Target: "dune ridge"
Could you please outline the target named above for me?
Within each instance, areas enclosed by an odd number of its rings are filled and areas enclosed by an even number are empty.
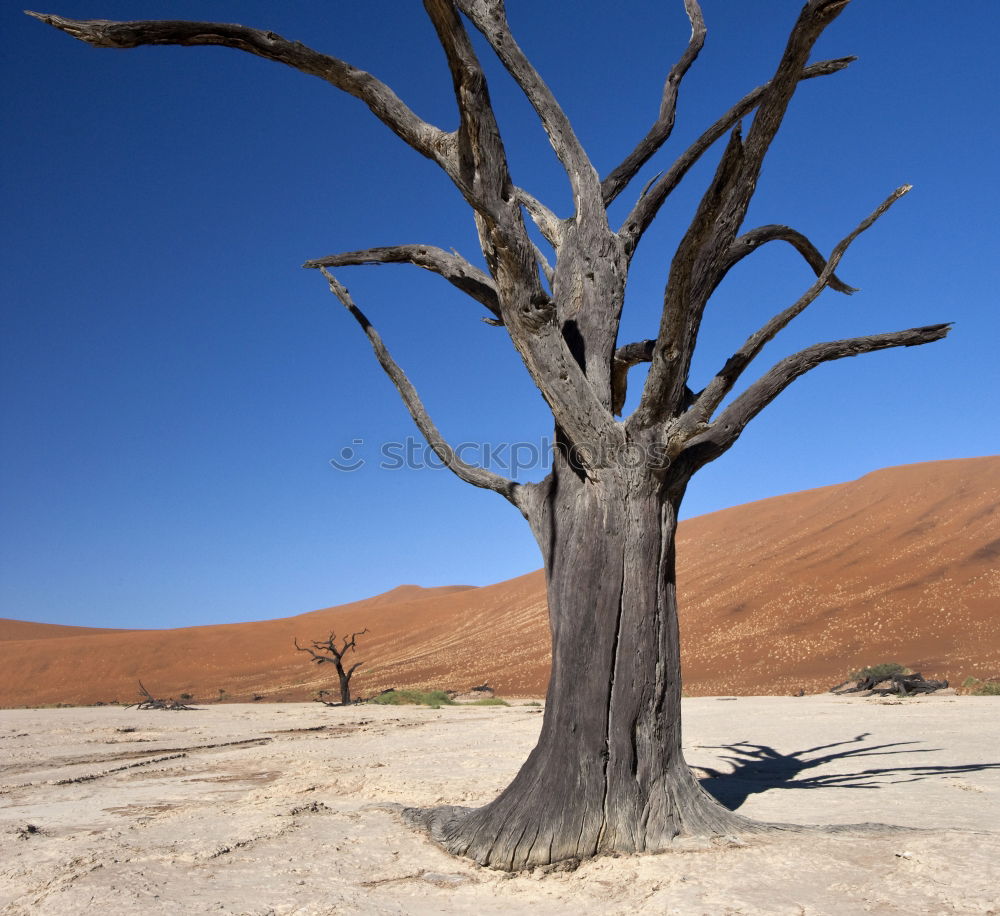
[[[750,503],[682,522],[678,540],[679,587],[685,691],[690,695],[762,695],[823,691],[854,667],[895,660],[939,679],[1000,676],[1000,456],[916,464],[876,471],[854,481]],[[292,643],[367,628],[356,658],[365,661],[352,682],[356,694],[370,695],[388,687],[465,688],[485,681],[507,696],[544,696],[550,661],[543,572],[538,571],[490,586],[400,587],[369,599],[269,621],[163,630],[97,630],[0,619],[0,706],[134,701],[138,678],[159,697],[190,694],[197,700],[303,700],[337,682],[331,667],[310,665]]]

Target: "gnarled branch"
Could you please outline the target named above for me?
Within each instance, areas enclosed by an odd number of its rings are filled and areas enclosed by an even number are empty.
[[[733,444],[750,421],[794,381],[808,371],[825,362],[890,348],[916,346],[944,339],[951,327],[950,322],[881,334],[822,343],[811,346],[780,361],[732,402],[705,431],[691,438],[685,445],[685,451],[695,450],[707,461],[719,455]]]
[[[552,409],[556,422],[575,442],[592,441],[611,426],[611,418],[594,393],[555,322],[555,304],[542,287],[534,249],[521,214],[533,198],[517,192],[510,179],[507,159],[487,90],[485,77],[452,0],[423,0],[447,56],[461,118],[458,136],[459,170],[468,189],[468,200],[474,208],[483,252],[500,294],[504,323],[531,376]],[[483,15],[502,8],[489,4],[478,11]]]
[[[528,198],[536,204],[541,219],[545,221],[544,208],[526,193],[522,200],[511,182],[507,157],[490,99],[485,75],[453,0],[424,0],[424,5],[447,58],[460,117],[457,141],[459,187],[474,210],[481,249],[498,288],[516,289],[529,294],[516,301],[505,302],[513,311],[530,312],[530,300],[542,301],[544,294],[539,280],[533,247],[527,232],[521,208]],[[510,329],[515,345],[523,347],[522,329],[516,315],[502,315],[502,320]]]
[[[753,90],[741,99],[699,137],[650,187],[645,189],[619,230],[628,251],[633,253],[642,236],[653,221],[665,201],[691,168],[710,147],[757,107],[764,95],[771,86],[770,82]],[[842,58],[822,61],[804,68],[799,77],[801,81],[838,72],[858,58],[851,56]]]
[[[653,338],[621,346],[617,349],[614,355],[612,365],[612,407],[615,415],[621,415],[627,395],[627,376],[630,369],[642,363],[651,362],[654,354],[656,342]],[[694,393],[686,388],[685,397],[685,405],[692,403],[695,397]]]
[[[356,68],[337,58],[320,53],[297,41],[290,41],[271,31],[259,30],[236,24],[169,20],[155,20],[120,22],[105,20],[74,20],[55,15],[26,11],[31,16],[95,47],[102,48],[132,48],[144,45],[218,45],[240,50],[284,64],[305,73],[316,76],[364,102],[375,115],[414,150],[439,163],[454,179],[453,137],[421,119],[401,101],[392,89],[367,72]]]
[[[460,118],[458,132],[446,133],[420,119],[384,84],[370,74],[276,34],[238,25],[176,21],[113,22],[105,20],[75,20],[35,12],[34,17],[96,47],[127,48],[147,44],[216,45],[229,47],[279,62],[319,77],[365,102],[375,115],[415,149],[439,163],[474,210],[482,250],[497,287],[505,326],[534,380],[553,409],[557,422],[578,441],[589,440],[594,423],[605,428],[610,417],[589,387],[553,322],[555,309],[543,286],[522,210],[527,208],[549,238],[558,244],[558,219],[528,195],[518,195],[510,177],[506,155],[490,102],[484,76],[453,0],[424,0],[451,69]],[[509,497],[517,492],[513,483],[452,461],[450,468],[475,477],[477,484],[497,489]]]
[[[725,272],[726,256],[739,231],[754,192],[766,152],[778,130],[795,89],[799,84],[812,47],[826,26],[836,18],[850,0],[809,0],[800,14],[775,73],[761,97],[744,142],[735,129],[708,191],[704,195],[690,226],[675,255],[669,277],[656,350],[635,422],[646,426],[679,414],[705,305]]]
[[[779,129],[792,97],[798,86],[813,45],[828,25],[842,12],[851,0],[808,0],[793,29],[774,76],[762,97],[747,133],[739,169],[732,177],[726,190],[727,200],[719,215],[719,229],[710,260],[721,262],[712,264],[709,273],[711,279],[718,282],[711,274],[721,274],[725,251],[735,239],[755,190],[765,156]]]
[[[611,374],[612,392],[612,412],[617,416],[622,413],[627,395],[627,378],[629,370],[636,365],[651,361],[656,341],[653,338],[621,346],[616,350],[613,358]]]
[[[361,326],[369,340],[378,361],[397,389],[412,418],[434,452],[453,473],[464,481],[478,487],[493,490],[503,496],[516,506],[520,507],[518,496],[519,485],[511,480],[486,469],[475,467],[461,460],[430,418],[416,390],[404,372],[392,358],[378,333],[354,302],[349,293],[325,267],[320,267],[333,293]]]
[[[424,0],[424,7],[434,27],[448,64],[461,123],[457,135],[457,170],[461,192],[483,221],[495,226],[511,184],[507,159],[489,96],[485,75],[462,22],[451,0]],[[493,246],[485,227],[480,227],[481,244],[488,262],[492,260]]]
[[[536,112],[555,152],[567,173],[573,192],[578,215],[604,211],[598,176],[588,156],[576,135],[568,118],[551,91],[515,40],[508,24],[503,0],[455,0],[457,5],[487,40],[504,66],[521,89]]]
[[[858,236],[872,226],[894,203],[912,188],[908,184],[897,189],[891,194],[848,235],[835,246],[828,261],[819,269],[817,281],[796,302],[774,317],[748,338],[737,352],[732,355],[699,396],[692,408],[682,419],[678,429],[691,431],[707,421],[732,389],[744,370],[772,339],[815,300],[827,285],[832,286],[834,272],[851,244]]]
[[[604,179],[601,186],[605,206],[610,205],[649,159],[661,148],[672,132],[675,121],[678,92],[681,81],[698,56],[704,44],[706,33],[705,23],[698,0],[684,0],[684,5],[692,30],[689,42],[683,54],[671,69],[665,83],[658,117],[645,136],[619,166],[612,170]]]
[[[648,376],[639,406],[631,419],[636,425],[647,426],[681,409],[682,393],[686,388],[688,371],[703,311],[711,290],[709,272],[706,268],[705,255],[710,256],[718,239],[720,215],[728,200],[728,191],[734,178],[741,170],[744,150],[740,129],[735,127],[713,178],[673,259],[664,296],[664,305]]]
[[[436,273],[483,305],[499,319],[501,315],[496,285],[491,277],[458,255],[433,246],[415,244],[373,248],[331,255],[305,262],[302,267],[314,269],[329,267],[394,263],[409,263]]]
[[[311,642],[311,647],[298,645],[297,638],[293,639],[296,650],[309,652],[313,661],[317,663],[332,662],[341,662],[344,655],[348,650],[356,650],[356,638],[367,633],[367,628],[361,631],[353,632],[348,636],[343,636],[343,645],[339,647],[336,644],[336,635],[332,631],[326,640],[315,640]],[[350,669],[349,674],[364,662],[358,662]]]

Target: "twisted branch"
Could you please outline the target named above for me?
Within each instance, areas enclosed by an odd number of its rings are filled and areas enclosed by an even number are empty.
[[[690,169],[712,145],[755,109],[771,86],[770,82],[753,90],[741,99],[710,127],[649,187],[645,189],[619,230],[628,251],[633,253],[642,236],[655,218],[663,204]],[[838,72],[857,59],[854,55],[842,58],[823,61],[804,68],[799,77],[800,81]]]
[[[728,251],[736,238],[754,192],[765,155],[780,126],[794,91],[801,81],[810,50],[825,28],[837,17],[850,0],[809,0],[796,22],[775,73],[761,97],[744,142],[737,127],[733,132],[710,188],[703,197],[690,226],[675,255],[668,280],[656,350],[635,422],[639,425],[649,425],[681,413],[692,358],[705,308],[710,296],[725,273]]]
[[[593,213],[598,206],[603,213],[602,198],[598,176],[588,156],[576,135],[568,118],[551,91],[515,40],[508,24],[503,0],[455,0],[456,4],[487,40],[508,72],[519,86],[537,114],[556,154],[565,169],[573,191],[577,214]]]
[[[774,337],[811,304],[828,285],[833,287],[834,272],[851,244],[858,236],[872,226],[893,204],[910,190],[912,186],[906,185],[897,189],[891,194],[847,236],[837,243],[829,259],[818,273],[817,281],[792,305],[771,319],[761,328],[749,337],[737,352],[732,355],[699,396],[692,408],[682,419],[677,429],[691,431],[707,421],[732,389],[744,370],[750,363]]]
[[[699,465],[716,457],[734,443],[750,421],[794,381],[808,371],[825,362],[890,348],[917,346],[943,339],[951,328],[950,322],[881,334],[822,343],[811,346],[782,360],[755,382],[721,413],[708,429],[688,440],[684,450],[697,453]]]
[[[404,372],[392,358],[378,333],[354,302],[349,293],[325,267],[320,267],[333,293],[360,325],[368,338],[378,361],[397,389],[412,418],[434,452],[449,469],[462,480],[477,487],[493,490],[503,496],[515,506],[519,506],[518,490],[519,486],[516,482],[488,470],[470,465],[460,459],[430,418],[416,390]]]
[[[51,14],[25,11],[29,15],[94,47],[124,49],[147,45],[216,45],[232,48],[284,64],[305,73],[316,76],[364,102],[373,113],[410,147],[438,163],[454,179],[453,137],[438,128],[422,120],[400,100],[391,88],[367,72],[356,68],[340,59],[320,53],[297,41],[290,41],[272,31],[260,30],[236,24],[166,20],[118,22],[106,20],[74,20]]]
[[[674,127],[678,94],[681,81],[698,56],[704,44],[706,31],[703,15],[697,0],[684,0],[684,5],[692,30],[689,42],[681,57],[670,70],[665,83],[658,117],[645,136],[619,166],[612,170],[602,181],[601,188],[605,206],[610,205],[649,159],[657,152],[669,137]]]
[[[336,254],[304,262],[303,267],[313,269],[329,267],[394,263],[409,263],[436,273],[484,306],[499,320],[501,316],[496,285],[491,277],[458,255],[433,246],[415,244],[373,248]]]
[[[822,275],[827,263],[825,258],[805,235],[787,226],[775,224],[769,224],[746,232],[732,243],[723,263],[723,277],[737,263],[751,254],[763,244],[773,241],[785,241],[792,245],[802,256],[818,277]],[[826,285],[838,292],[850,295],[858,290],[846,284],[830,273]]]

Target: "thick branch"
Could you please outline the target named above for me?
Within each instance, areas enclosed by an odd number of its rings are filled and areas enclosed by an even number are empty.
[[[636,365],[652,360],[656,340],[648,339],[618,347],[613,357],[611,377],[612,387],[612,410],[616,416],[622,414],[627,394],[627,378],[629,370]]]
[[[779,128],[791,98],[800,81],[812,47],[826,26],[835,19],[850,0],[811,0],[804,7],[792,31],[775,74],[762,95],[745,141],[741,142],[738,129],[734,131],[710,187],[701,202],[673,260],[667,287],[657,346],[635,423],[647,426],[681,412],[690,366],[702,319],[709,297],[724,275],[727,256],[746,215],[766,153]]]
[[[543,294],[535,265],[535,250],[528,236],[521,209],[527,209],[549,241],[556,238],[557,221],[552,213],[529,194],[514,187],[510,178],[507,157],[490,99],[486,78],[464,26],[452,0],[424,0],[424,5],[447,58],[460,116],[457,149],[460,188],[476,212],[476,223],[482,251],[498,288],[517,288],[540,300]],[[518,323],[500,314],[499,321],[514,329]],[[511,330],[515,345],[520,345],[518,330]],[[503,307],[498,295],[498,308]]]
[[[833,286],[834,272],[851,244],[858,236],[872,226],[893,204],[910,190],[912,186],[906,185],[897,189],[852,231],[835,246],[828,261],[821,265],[817,280],[795,303],[769,320],[766,324],[747,339],[739,350],[730,357],[722,368],[699,396],[693,407],[683,418],[681,428],[692,431],[708,420],[733,387],[745,369],[770,341],[817,298],[826,286]]]
[[[457,140],[457,166],[460,190],[485,224],[480,226],[481,243],[488,263],[494,259],[494,245],[488,229],[499,221],[503,203],[509,196],[510,181],[508,163],[489,95],[485,75],[464,27],[451,0],[424,0],[424,7],[434,27],[448,63],[460,118]]]
[[[457,144],[460,174],[469,200],[476,210],[476,221],[484,256],[498,289],[503,321],[535,384],[552,409],[556,422],[574,442],[592,442],[614,424],[595,394],[555,322],[555,305],[541,284],[535,252],[524,222],[522,207],[529,210],[533,197],[518,193],[510,180],[506,155],[492,109],[484,75],[452,0],[423,0],[449,62],[461,119]],[[546,234],[556,240],[554,231]],[[549,222],[545,216],[539,225]]]
[[[320,78],[364,102],[375,115],[411,147],[441,165],[449,174],[453,175],[452,137],[421,119],[398,98],[391,88],[368,73],[341,60],[318,52],[297,41],[289,41],[271,31],[258,30],[235,24],[165,20],[118,22],[103,20],[74,20],[50,14],[25,11],[31,16],[95,47],[102,48],[132,48],[144,45],[217,45],[236,49],[278,62]]]
[[[313,268],[394,263],[409,263],[436,273],[483,305],[499,319],[501,315],[496,285],[491,277],[458,255],[433,246],[421,245],[402,245],[374,248],[331,255],[305,262],[302,267]]]
[[[851,0],[808,0],[793,29],[775,74],[762,97],[747,133],[739,168],[732,176],[726,189],[726,200],[718,215],[718,229],[705,270],[707,284],[712,290],[723,274],[726,254],[742,224],[756,187],[765,156],[779,129],[792,97],[801,81],[801,74],[813,46],[826,27],[842,12]]]
[[[770,87],[770,82],[748,93],[699,137],[650,188],[644,190],[636,204],[621,226],[620,233],[628,251],[633,252],[642,236],[654,219],[667,198],[691,168],[709,148],[755,108]],[[805,80],[838,72],[846,67],[857,58],[852,56],[819,62],[803,69],[798,79]]]
[[[522,207],[530,205],[517,197],[509,175],[506,156],[490,103],[484,77],[452,0],[424,0],[436,28],[451,69],[461,120],[457,133],[448,134],[422,121],[384,84],[362,70],[271,33],[236,25],[177,21],[113,22],[102,20],[77,21],[45,14],[32,14],[36,18],[98,47],[127,48],[145,44],[222,45],[271,59],[319,77],[365,102],[372,112],[415,149],[439,163],[475,211],[483,253],[498,290],[503,321],[532,376],[553,408],[557,421],[581,440],[588,439],[590,418],[601,413],[592,392],[579,390],[580,379],[566,346],[553,339],[553,328],[546,327],[555,311],[541,284],[533,248],[524,223]],[[474,469],[464,470],[481,484],[510,495],[515,484]],[[555,238],[555,220],[539,205],[532,209],[532,216],[549,226],[548,236]],[[457,473],[463,466],[453,461],[450,465]],[[566,351],[552,354],[556,343]]]
[[[522,90],[538,116],[554,150],[568,176],[574,194],[577,215],[594,214],[598,210],[604,214],[598,176],[568,118],[551,91],[514,39],[507,21],[503,0],[455,0],[456,4],[488,41],[507,70]]]
[[[711,256],[718,237],[720,216],[727,202],[732,180],[741,170],[744,153],[742,138],[738,126],[733,131],[713,178],[672,261],[664,299],[664,304],[649,373],[640,404],[631,421],[640,426],[648,426],[683,409],[681,403],[702,314],[710,290],[707,283],[705,259]]]
[[[944,339],[951,327],[950,322],[876,335],[816,344],[782,360],[755,382],[721,413],[706,431],[690,439],[685,446],[685,450],[695,449],[706,452],[709,460],[729,448],[736,440],[751,420],[758,414],[795,380],[817,366],[825,362],[890,348],[916,346]]]
[[[703,15],[697,0],[684,0],[685,9],[692,28],[690,40],[683,54],[670,71],[666,80],[658,116],[646,135],[620,165],[610,172],[602,182],[602,193],[605,206],[609,205],[628,184],[645,163],[655,154],[670,136],[675,121],[678,92],[681,81],[698,56],[704,44],[706,31]]]
[[[348,292],[325,267],[320,267],[332,291],[363,329],[370,342],[380,364],[399,392],[412,418],[434,452],[455,475],[466,482],[478,487],[494,490],[519,507],[518,493],[519,485],[513,481],[485,469],[472,466],[461,460],[443,437],[431,419],[414,387],[404,372],[392,358],[378,333],[353,301]]]
[[[522,188],[514,188],[515,200],[520,204],[529,215],[542,235],[557,251],[562,243],[563,230],[560,221],[551,210]]]

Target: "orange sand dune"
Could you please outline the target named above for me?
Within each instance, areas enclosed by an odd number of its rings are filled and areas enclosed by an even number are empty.
[[[689,520],[681,524],[678,549],[685,690],[690,694],[768,694],[824,690],[854,667],[892,660],[952,681],[1000,674],[1000,456],[904,466],[875,472],[853,482],[769,499]],[[547,683],[549,656],[543,573],[536,572],[492,586],[425,588],[409,585],[363,601],[278,620],[158,631],[107,631],[0,620],[0,706],[135,700],[138,678],[158,697],[192,694],[196,700],[225,699],[305,699],[337,682],[329,665],[315,666],[292,643],[368,627],[356,657],[365,660],[352,685],[363,696],[391,686],[464,688],[487,681],[505,696],[542,696]]]
[[[102,628],[93,628],[31,622],[4,618],[0,618],[0,641],[76,637],[100,636],[114,633],[133,632],[129,630]]]

